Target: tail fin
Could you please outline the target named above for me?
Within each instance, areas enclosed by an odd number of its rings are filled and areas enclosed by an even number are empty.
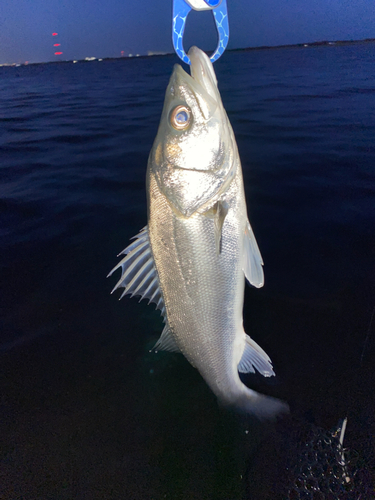
[[[289,413],[289,408],[288,404],[278,399],[258,393],[242,384],[243,386],[242,390],[237,398],[233,399],[229,404],[239,410],[252,415],[261,420],[266,419],[274,419],[279,415]]]

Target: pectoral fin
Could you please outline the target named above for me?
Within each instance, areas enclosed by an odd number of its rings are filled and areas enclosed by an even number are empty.
[[[204,212],[204,215],[214,221],[214,225],[215,243],[216,251],[218,255],[221,253],[222,231],[223,226],[225,218],[228,212],[228,206],[227,202],[223,201],[218,201],[208,210]]]
[[[269,357],[263,349],[252,339],[246,334],[246,341],[244,351],[241,359],[238,365],[238,371],[241,373],[255,373],[255,369],[261,374],[266,377],[269,377],[275,375],[273,370],[272,363]]]
[[[248,220],[247,221],[243,243],[243,269],[245,276],[249,283],[258,288],[262,287],[264,285],[263,260],[255,238],[255,236]]]
[[[217,254],[221,253],[222,230],[225,218],[228,212],[228,204],[224,201],[218,201],[214,207],[216,207],[214,219],[215,239],[216,250]]]

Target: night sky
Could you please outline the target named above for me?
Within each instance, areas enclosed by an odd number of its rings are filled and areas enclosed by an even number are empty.
[[[0,0],[0,64],[16,62],[42,62],[56,59],[53,43],[60,43],[64,55],[59,58],[70,60],[88,57],[119,57],[121,52],[146,55],[148,51],[159,52],[172,52],[171,32],[172,18],[172,0]],[[228,48],[254,47],[265,45],[276,45],[327,40],[344,40],[370,38],[375,37],[375,0],[227,0],[231,33]],[[185,49],[194,44],[205,50],[214,50],[217,40],[211,12],[193,12],[189,15],[184,41]],[[59,32],[58,37],[52,37],[52,32]]]

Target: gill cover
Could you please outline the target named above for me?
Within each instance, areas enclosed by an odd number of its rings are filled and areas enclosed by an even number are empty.
[[[160,190],[165,196],[175,211],[182,216],[189,217],[198,210],[203,211],[211,207],[225,191],[235,174],[234,150],[235,146],[232,130],[221,100],[213,67],[207,55],[194,46],[189,52],[191,63],[191,77],[179,65],[175,65],[166,93],[164,105],[158,132],[149,159],[149,167],[155,175]]]

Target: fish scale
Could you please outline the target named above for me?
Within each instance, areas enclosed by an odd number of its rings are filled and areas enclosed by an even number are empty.
[[[200,372],[215,394],[221,394],[221,400],[228,394],[228,388],[215,387],[215,380],[226,378],[228,386],[237,375],[237,368],[242,352],[235,358],[234,352],[236,332],[242,330],[242,311],[244,288],[244,279],[239,252],[241,236],[244,232],[246,220],[246,208],[244,196],[236,196],[241,184],[240,179],[240,169],[227,195],[227,199],[234,203],[224,223],[223,231],[224,235],[221,254],[216,254],[213,220],[199,214],[185,220],[176,216],[150,174],[149,235],[171,331],[181,351]],[[238,212],[242,212],[242,217],[238,217]]]

